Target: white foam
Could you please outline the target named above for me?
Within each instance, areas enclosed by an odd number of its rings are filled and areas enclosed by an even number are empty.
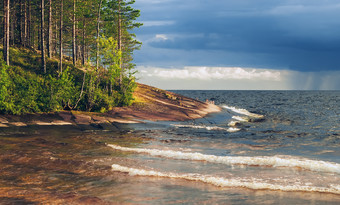
[[[264,116],[259,114],[252,113],[245,109],[242,109],[238,108],[225,105],[224,107],[223,105],[223,107],[236,113],[242,114],[250,117],[257,118],[264,118]]]
[[[229,129],[228,127],[228,132],[237,132],[241,130],[242,129],[230,127]]]
[[[210,184],[221,187],[236,187],[247,188],[257,190],[269,190],[292,191],[315,192],[331,193],[336,194],[340,194],[340,189],[338,185],[330,185],[330,187],[318,187],[310,185],[304,185],[296,184],[290,185],[274,184],[268,183],[260,179],[247,179],[235,178],[229,179],[221,177],[217,177],[213,176],[196,174],[195,173],[189,174],[165,173],[166,172],[150,171],[148,170],[131,168],[115,164],[112,164],[112,171],[126,172],[132,176],[140,176],[161,177],[177,179],[183,179],[193,181],[198,181]]]
[[[199,129],[214,130],[218,130],[230,132],[235,132],[240,130],[241,129],[235,128],[227,128],[215,126],[211,126],[199,125],[185,125],[177,124],[173,124],[173,126],[184,128],[190,128]]]
[[[301,168],[307,170],[318,172],[324,172],[335,173],[340,174],[340,164],[331,162],[312,160],[307,159],[303,158],[295,158],[291,156],[258,156],[254,157],[240,156],[219,156],[202,154],[197,152],[191,153],[178,151],[153,149],[133,148],[123,147],[115,145],[109,144],[108,146],[112,148],[117,150],[148,154],[154,156],[169,158],[174,159],[187,160],[200,161],[204,161],[212,163],[217,163],[229,165],[237,165],[260,166],[280,167]]]
[[[233,127],[237,126],[239,123],[239,121],[230,121],[228,124],[228,126]]]
[[[249,118],[244,116],[232,116],[232,118],[241,122],[249,122]]]

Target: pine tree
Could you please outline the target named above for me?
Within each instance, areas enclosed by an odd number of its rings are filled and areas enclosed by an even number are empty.
[[[9,55],[10,37],[10,0],[4,0],[4,59],[7,65],[11,65],[9,63]]]
[[[41,44],[41,55],[42,67],[42,71],[43,69],[44,73],[46,73],[46,69],[45,52],[45,34],[44,36],[45,31],[44,16],[45,18],[44,13],[44,8],[45,10],[44,4],[44,0],[41,0],[41,32],[40,30],[41,38],[40,36]]]
[[[104,27],[105,33],[109,34],[112,33],[117,41],[117,49],[121,51],[122,55],[120,65],[121,71],[121,75],[119,81],[122,86],[122,80],[127,73],[131,70],[134,65],[130,63],[132,60],[132,52],[140,47],[141,43],[136,40],[134,34],[130,31],[141,26],[143,24],[134,22],[140,15],[140,11],[135,9],[130,6],[136,2],[133,0],[128,1],[122,0],[111,0],[106,3],[104,11],[105,13],[105,21],[108,22]]]
[[[76,0],[73,0],[73,4],[72,21],[72,52],[73,64],[76,65]]]
[[[48,57],[51,58],[52,56],[52,0],[49,0],[49,7],[48,24],[48,41],[47,45],[48,53]]]
[[[30,112],[47,111],[64,108],[86,110],[102,110],[101,106],[106,110],[113,106],[121,106],[131,104],[135,81],[132,59],[132,52],[140,47],[141,43],[137,41],[135,35],[130,31],[142,25],[135,22],[141,11],[132,8],[133,0],[16,0],[18,1],[4,0],[3,24],[1,25],[3,37],[3,51],[4,59],[3,64],[10,65],[10,46],[31,48],[23,51],[32,52],[37,49],[42,52],[39,58],[41,62],[40,69],[32,69],[29,75],[25,73],[31,66],[22,65],[26,67],[19,72],[20,62],[12,61],[18,65],[14,67],[6,66],[6,70],[2,70],[2,76],[8,76],[8,82],[12,82],[11,93],[15,93],[23,99],[12,96],[12,108],[0,108],[0,112],[20,114]],[[65,67],[64,59],[69,60],[65,55],[72,57],[74,66],[79,59],[85,67],[79,70]],[[53,66],[53,59],[46,65],[46,55],[51,59],[53,52],[58,58],[59,66]],[[47,68],[50,75],[41,75],[42,72],[47,73]],[[32,63],[36,61],[32,54]],[[70,96],[77,96],[76,100]],[[83,81],[79,84],[81,77]],[[77,81],[72,81],[76,77]],[[42,102],[37,100],[45,100]]]
[[[59,39],[59,47],[60,45],[59,54],[59,75],[62,74],[63,70],[63,2],[64,4],[63,0],[60,0],[60,26],[59,30],[60,28]]]

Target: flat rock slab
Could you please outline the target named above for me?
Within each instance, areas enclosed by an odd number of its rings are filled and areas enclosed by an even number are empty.
[[[0,123],[0,127],[10,127],[6,124]]]
[[[73,114],[74,118],[75,118],[74,121],[78,124],[88,124],[92,123],[92,117],[88,115],[82,114]]]
[[[9,122],[9,124],[15,126],[20,127],[27,126],[27,124],[22,122]]]
[[[108,123],[109,121],[104,117],[94,115],[93,114],[92,119],[95,123]]]
[[[58,120],[50,122],[37,121],[34,121],[29,124],[31,124],[36,125],[47,126],[60,125],[58,126],[65,125],[73,125],[71,124],[73,123],[64,121]]]
[[[59,112],[58,114],[63,120],[68,122],[72,122],[74,117],[71,112],[61,111],[63,112]]]
[[[2,117],[0,117],[0,123],[8,123],[8,120]]]

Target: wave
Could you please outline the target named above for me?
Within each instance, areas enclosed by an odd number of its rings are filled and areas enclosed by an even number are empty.
[[[198,181],[210,184],[221,187],[236,187],[247,188],[257,190],[267,190],[290,191],[315,192],[329,193],[336,194],[340,194],[340,189],[338,185],[331,185],[328,187],[319,187],[307,185],[293,184],[295,185],[286,185],[274,184],[268,183],[260,179],[253,179],[255,178],[247,179],[235,178],[229,179],[225,178],[206,175],[196,174],[181,174],[173,173],[169,172],[169,173],[139,169],[131,168],[115,164],[112,164],[112,171],[126,172],[132,176],[141,176],[160,177],[178,179],[183,179],[193,181]]]
[[[243,116],[232,116],[232,118],[241,122],[248,122],[251,120],[247,117]]]
[[[230,132],[236,132],[241,130],[237,128],[225,128],[216,126],[212,126],[196,125],[184,125],[174,124],[172,125],[177,127],[184,128],[190,128],[199,129],[214,130],[218,130]]]
[[[228,124],[228,126],[233,127],[235,127],[241,124],[240,121],[230,121]],[[234,117],[234,116],[233,115],[233,117]]]
[[[223,108],[230,110],[236,113],[242,114],[250,117],[257,118],[264,118],[264,115],[263,115],[252,113],[245,109],[242,109],[238,108],[225,105],[221,107],[225,107]]]
[[[288,156],[259,156],[255,157],[239,156],[222,156],[208,155],[195,152],[194,153],[190,153],[178,151],[153,149],[135,148],[122,147],[120,146],[109,144],[108,146],[112,148],[117,150],[148,154],[152,156],[163,157],[167,158],[185,160],[200,161],[204,161],[212,163],[216,163],[230,165],[238,165],[259,166],[282,167],[288,167],[292,168],[303,169],[318,172],[322,172],[335,173],[340,174],[340,164],[335,163],[331,162],[312,160],[300,158],[299,159]]]

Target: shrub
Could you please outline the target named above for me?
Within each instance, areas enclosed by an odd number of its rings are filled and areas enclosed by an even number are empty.
[[[102,46],[106,48],[105,53],[102,53],[105,58],[105,62],[109,63],[107,69],[103,68],[99,71],[94,71],[94,68],[88,65],[85,72],[79,69],[72,67],[67,67],[59,76],[54,61],[49,63],[47,74],[43,74],[38,66],[26,59],[33,58],[33,53],[22,55],[19,49],[14,52],[18,59],[13,59],[13,66],[8,67],[0,57],[0,114],[12,114],[19,115],[29,113],[46,112],[71,109],[86,111],[105,112],[116,106],[122,106],[131,105],[133,101],[133,92],[136,87],[134,73],[130,73],[130,69],[126,71],[122,71],[119,63],[121,56],[120,51],[115,51],[117,55],[112,55],[111,50],[115,48],[116,42],[112,39],[102,39]],[[32,63],[26,66],[25,62],[30,62]],[[23,55],[26,60],[20,59]]]
[[[12,86],[12,83],[7,71],[8,67],[3,60],[0,53],[0,113],[4,113],[5,114],[10,113],[7,111],[13,110],[14,106],[11,96],[11,91],[10,87]]]

